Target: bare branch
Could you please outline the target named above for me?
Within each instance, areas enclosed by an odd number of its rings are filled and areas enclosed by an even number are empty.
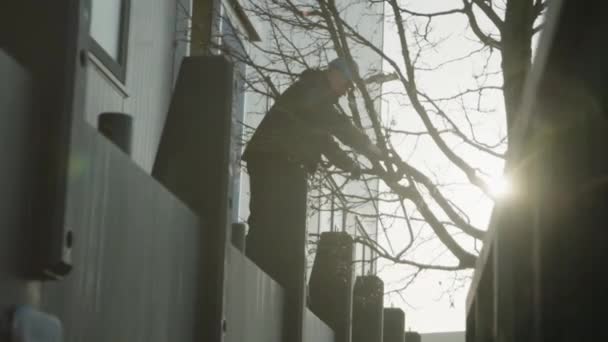
[[[484,13],[500,31],[501,30],[504,23],[500,18],[494,11],[490,6],[486,0],[472,0]]]
[[[397,258],[388,253],[380,248],[376,244],[370,243],[370,240],[359,237],[355,238],[355,242],[363,244],[370,248],[375,252],[381,257],[385,259],[393,262],[397,264],[401,264],[416,267],[420,269],[430,270],[453,271],[466,269],[471,267],[461,263],[457,265],[452,266],[436,265],[420,263],[404,259]]]
[[[487,45],[500,50],[502,47],[499,41],[485,34],[480,27],[478,23],[472,8],[471,3],[467,0],[463,0],[464,6],[464,12],[467,16],[472,30],[481,42]]]

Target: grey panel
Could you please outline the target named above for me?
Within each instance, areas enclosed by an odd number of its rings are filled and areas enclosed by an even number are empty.
[[[335,342],[335,335],[331,328],[330,328],[316,316],[308,309],[306,309],[305,314],[304,327],[303,331],[304,335],[303,338],[303,342]]]
[[[228,261],[226,291],[226,311],[227,329],[224,342],[277,342],[281,341],[281,331],[283,320],[284,290],[273,280],[235,248],[230,246],[227,253]]]
[[[43,291],[43,303],[46,310],[59,316],[63,322],[67,341],[195,341],[197,336],[200,276],[199,271],[201,233],[197,217],[166,190],[131,162],[128,157],[84,122],[79,122],[75,130],[74,147],[71,154],[67,214],[67,222],[78,233],[74,238],[73,258],[75,266],[74,272],[61,283],[48,283]]]

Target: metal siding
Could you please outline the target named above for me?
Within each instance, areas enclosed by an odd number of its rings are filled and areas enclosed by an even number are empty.
[[[67,216],[67,223],[77,227],[73,252],[74,271],[62,282],[47,283],[43,292],[43,308],[59,316],[64,324],[66,341],[194,341],[197,335],[200,276],[200,230],[198,218],[170,193],[132,163],[128,157],[83,122],[76,135],[72,159]]]
[[[128,44],[127,73],[125,84],[120,86],[122,90],[94,63],[89,63],[87,70],[87,91],[85,116],[87,121],[96,128],[98,115],[103,112],[114,111],[127,113],[133,117],[133,137],[132,159],[149,174],[152,167],[170,100],[173,86],[174,66],[176,59],[181,59],[185,53],[186,44],[179,44],[176,52],[177,27],[184,27],[177,22],[185,15],[177,12],[176,0],[131,0],[129,36]]]
[[[225,337],[225,342],[238,342],[242,341],[255,342],[280,342],[283,318],[284,290],[273,280],[248,259],[238,250],[231,246],[227,254],[228,259],[226,305],[227,330]]]
[[[98,115],[104,112],[122,112],[124,99],[124,95],[119,91],[95,64],[90,62],[86,69],[86,78],[85,113],[84,113],[86,121],[90,123],[93,127],[97,127],[97,119]]]
[[[130,97],[125,101],[124,110],[134,117],[133,148],[132,157],[136,163],[149,173],[151,171],[170,101],[173,82],[174,51],[176,16],[175,0],[132,0],[131,9],[131,22],[129,42],[129,52],[127,68],[127,85]]]

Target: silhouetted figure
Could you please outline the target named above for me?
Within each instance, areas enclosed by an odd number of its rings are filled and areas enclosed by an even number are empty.
[[[361,171],[358,165],[339,146],[334,137],[365,155],[379,157],[380,152],[364,133],[352,125],[350,118],[338,112],[335,105],[351,86],[356,67],[352,68],[343,59],[336,59],[324,70],[306,70],[300,75],[298,80],[279,96],[255,132],[243,155],[250,177],[251,198],[250,203],[249,231],[246,244],[246,254],[267,273],[281,284],[289,288],[291,274],[286,270],[303,268],[305,255],[307,191],[307,176],[317,169],[323,155],[334,165],[358,178]]]

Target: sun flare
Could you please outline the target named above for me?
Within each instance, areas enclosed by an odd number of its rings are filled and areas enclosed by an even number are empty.
[[[502,198],[507,197],[512,194],[513,190],[512,184],[508,178],[503,175],[489,180],[488,183],[491,192],[494,196],[498,198]]]

